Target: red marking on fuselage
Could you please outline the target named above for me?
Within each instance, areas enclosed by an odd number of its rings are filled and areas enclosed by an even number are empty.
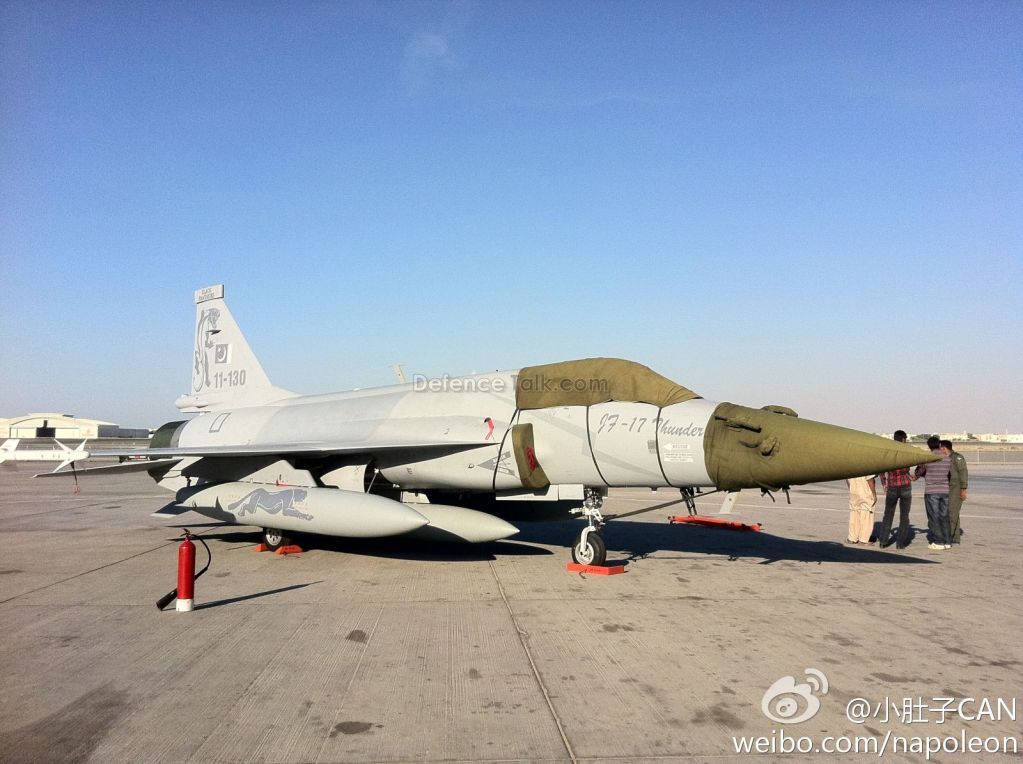
[[[537,469],[539,465],[534,451],[532,447],[526,447],[525,452],[530,470],[532,471]]]

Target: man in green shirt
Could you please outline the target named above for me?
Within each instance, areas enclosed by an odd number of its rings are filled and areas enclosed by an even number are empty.
[[[941,448],[950,457],[949,484],[949,509],[950,543],[959,545],[962,532],[960,521],[960,512],[963,502],[967,499],[968,471],[965,457],[961,453],[954,451],[952,442],[948,440],[941,440]]]

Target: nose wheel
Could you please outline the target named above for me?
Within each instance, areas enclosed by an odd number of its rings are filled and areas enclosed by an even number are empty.
[[[584,506],[577,511],[587,519],[587,526],[582,530],[579,540],[572,548],[572,558],[575,563],[586,565],[603,566],[606,561],[606,545],[599,532],[606,522],[600,510],[602,505],[603,497],[599,490],[586,487],[584,495]]]
[[[587,526],[583,531],[579,540],[572,548],[572,558],[574,562],[585,565],[603,566],[606,561],[606,545],[600,534]]]

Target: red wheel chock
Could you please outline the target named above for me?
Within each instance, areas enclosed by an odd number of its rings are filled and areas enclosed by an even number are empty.
[[[280,546],[274,553],[280,555],[299,554],[305,551],[302,547],[296,545]],[[260,543],[255,548],[255,552],[262,552],[271,551],[269,547],[264,543]]]
[[[730,520],[694,515],[688,515],[684,516],[669,516],[669,524],[684,523],[736,531],[758,531],[762,530],[762,524],[758,523],[752,525]]]
[[[600,566],[588,565],[571,562],[566,564],[566,570],[570,572],[588,573],[595,575],[611,575],[626,573],[626,565],[604,566]]]

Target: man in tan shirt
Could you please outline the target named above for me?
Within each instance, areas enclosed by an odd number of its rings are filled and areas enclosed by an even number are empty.
[[[865,544],[870,543],[874,525],[874,508],[876,500],[875,475],[866,476],[848,479],[850,515],[849,519],[848,542]]]

